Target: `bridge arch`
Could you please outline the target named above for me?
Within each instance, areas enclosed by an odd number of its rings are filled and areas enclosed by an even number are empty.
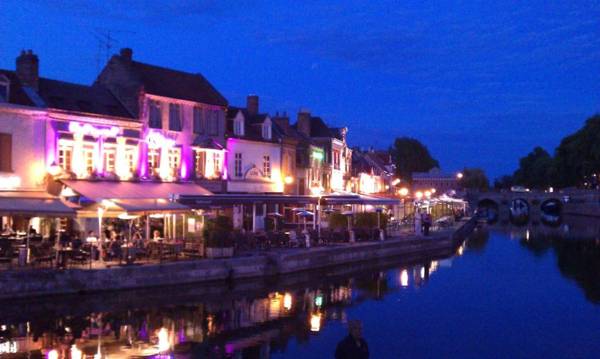
[[[494,223],[498,221],[499,217],[500,206],[499,203],[492,199],[488,198],[484,198],[478,201],[477,208],[477,213],[480,218],[487,220],[488,223]]]
[[[551,225],[559,225],[561,221],[562,209],[563,205],[560,199],[556,198],[548,198],[543,201],[540,205],[541,219],[544,224]]]

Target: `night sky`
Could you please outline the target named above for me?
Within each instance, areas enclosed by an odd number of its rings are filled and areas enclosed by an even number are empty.
[[[413,136],[423,141],[448,172],[467,166],[483,167],[491,178],[514,171],[520,157],[539,144],[552,152],[563,136],[578,129],[587,117],[600,109],[600,3],[583,1],[473,2],[443,2],[357,1],[174,1],[170,4],[161,4],[157,1],[51,1],[0,0],[0,68],[14,69],[14,60],[21,49],[32,49],[40,56],[40,73],[44,77],[91,84],[106,59],[106,50],[100,48],[97,36],[110,30],[115,39],[111,53],[122,47],[132,47],[135,60],[204,74],[233,105],[244,105],[246,94],[255,93],[261,96],[261,108],[272,113],[286,111],[294,116],[299,108],[307,108],[336,126],[348,126],[351,145],[387,148],[396,136]]]

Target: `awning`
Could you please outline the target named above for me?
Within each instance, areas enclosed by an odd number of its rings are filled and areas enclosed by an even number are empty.
[[[256,194],[216,194],[204,196],[184,195],[178,197],[178,202],[192,208],[207,208],[213,206],[249,204],[290,204],[299,205],[316,204],[320,202],[323,205],[340,205],[349,204],[372,205],[397,205],[401,203],[398,199],[369,197],[362,195],[325,195],[320,198],[315,196],[299,195]]]
[[[318,198],[310,196],[269,194],[263,194],[257,193],[255,194],[216,194],[204,196],[186,195],[179,196],[178,202],[192,208],[208,208],[214,206],[219,206],[238,205],[242,204],[246,205],[255,204],[296,204],[300,205],[311,204],[317,204]]]
[[[119,207],[129,213],[154,212],[163,212],[188,211],[191,209],[186,206],[179,203],[163,199],[125,199],[121,200],[115,200],[114,203]]]
[[[400,205],[401,201],[397,199],[391,198],[374,197],[363,195],[331,195],[323,197],[325,205],[343,205],[347,204],[366,205],[380,206],[385,205]]]
[[[77,206],[41,191],[29,192],[31,191],[13,191],[9,192],[0,192],[0,214],[5,215],[18,215],[38,217],[70,217],[76,215]]]
[[[212,194],[203,187],[194,183],[156,182],[99,181],[77,180],[61,180],[62,183],[69,187],[75,192],[95,202],[105,199],[110,200],[117,200],[132,199],[136,200],[143,199],[168,199],[174,196],[183,195],[194,195],[199,196]]]

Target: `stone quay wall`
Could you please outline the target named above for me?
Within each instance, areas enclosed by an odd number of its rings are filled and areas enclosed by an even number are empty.
[[[477,224],[473,218],[456,230],[435,233],[428,237],[407,236],[378,242],[358,243],[307,249],[293,249],[268,252],[258,255],[220,259],[185,260],[158,264],[123,266],[100,269],[21,269],[0,271],[0,298],[21,298],[73,293],[83,293],[174,285],[273,276],[362,262],[374,262],[391,257],[414,258],[425,258],[439,256],[450,256]]]

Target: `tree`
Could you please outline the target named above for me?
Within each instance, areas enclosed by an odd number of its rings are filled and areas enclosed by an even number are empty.
[[[404,180],[411,181],[413,172],[426,172],[435,167],[439,167],[439,162],[431,156],[427,147],[417,140],[409,137],[403,137],[399,138],[396,138],[393,145],[390,149],[390,153],[396,166],[396,174]]]
[[[459,182],[459,183],[462,188],[475,190],[484,191],[488,190],[489,186],[489,181],[483,170],[479,168],[465,168],[462,172],[463,175]]]
[[[498,190],[501,189],[510,189],[514,184],[514,180],[512,176],[508,175],[505,175],[496,179],[494,182],[494,188]]]
[[[514,173],[513,176],[514,183],[520,185],[531,188],[537,188],[539,189],[546,188],[553,182],[554,172],[554,161],[548,152],[539,146],[533,149],[527,156],[521,158],[519,162],[520,166]]]
[[[573,134],[564,138],[556,150],[555,155],[556,184],[562,187],[580,185],[589,178],[597,176],[600,169],[600,137],[600,115],[595,115],[587,120],[584,126],[579,130]]]

